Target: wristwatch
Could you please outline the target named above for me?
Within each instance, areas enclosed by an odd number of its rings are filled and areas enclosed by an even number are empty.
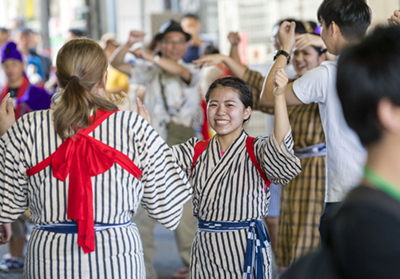
[[[279,55],[284,55],[287,59],[287,63],[288,65],[290,61],[290,57],[289,53],[285,52],[287,51],[281,50],[277,50],[275,53],[274,57],[274,61],[276,60]]]

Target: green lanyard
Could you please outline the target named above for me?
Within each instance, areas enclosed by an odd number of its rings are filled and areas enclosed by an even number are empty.
[[[398,200],[400,200],[400,188],[393,184],[393,183],[389,182],[384,178],[366,166],[364,169],[364,179],[377,187],[381,190],[385,192],[389,195]]]

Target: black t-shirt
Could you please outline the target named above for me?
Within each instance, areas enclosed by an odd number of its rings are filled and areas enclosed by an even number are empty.
[[[9,88],[8,91],[10,93],[10,97],[12,98],[16,98],[17,97],[18,89],[20,88]]]
[[[298,262],[281,277],[282,279],[299,278],[316,279],[316,278],[383,279],[400,278],[400,201],[377,189],[365,186],[359,186],[349,193],[336,215],[328,220],[328,233],[326,239],[322,239],[322,248]]]

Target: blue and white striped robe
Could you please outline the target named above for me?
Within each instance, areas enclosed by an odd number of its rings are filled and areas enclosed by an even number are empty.
[[[146,121],[134,112],[116,112],[107,119],[89,135],[118,150],[127,155],[143,172],[139,181],[115,163],[107,172],[92,178],[94,207],[94,221],[99,223],[118,224],[130,221],[132,213],[135,212],[141,202],[152,218],[156,219],[169,229],[174,229],[178,226],[182,212],[182,206],[192,196],[192,190],[185,175],[175,162],[170,149]],[[33,167],[54,152],[62,143],[53,126],[51,109],[27,114],[18,120],[0,140],[0,223],[12,222],[30,206],[32,221],[38,225],[55,223],[67,221],[68,178],[62,182],[53,177],[51,166],[31,177],[26,176],[26,169]],[[145,272],[141,242],[136,224],[124,227],[110,229],[96,233],[96,245],[95,252],[86,254],[77,246],[77,234],[60,234],[37,230],[33,231],[28,247],[25,262],[24,278],[145,278]]]
[[[267,216],[270,196],[269,189],[264,193],[264,182],[250,158],[246,149],[246,132],[242,133],[225,152],[224,156],[221,156],[219,144],[215,136],[210,142],[207,148],[198,159],[191,174],[191,166],[193,161],[194,147],[199,140],[193,138],[185,143],[173,147],[174,155],[177,161],[188,177],[192,174],[191,179],[194,188],[193,205],[193,213],[197,218],[207,221],[248,221],[254,219],[261,219]],[[248,229],[229,232],[213,233],[197,231],[192,247],[190,271],[190,279],[212,279],[216,278],[223,279],[227,278],[236,279],[242,278],[248,233]],[[290,130],[281,145],[278,145],[273,134],[269,137],[256,137],[254,144],[255,154],[260,166],[273,184],[286,184],[301,171],[300,160],[292,153],[293,142]],[[264,278],[271,278],[271,246],[263,250],[264,267],[265,273]]]

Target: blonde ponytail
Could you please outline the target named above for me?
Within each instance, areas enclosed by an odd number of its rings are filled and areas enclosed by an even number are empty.
[[[57,94],[53,99],[56,104],[53,116],[54,127],[58,134],[62,139],[66,139],[72,136],[80,129],[89,127],[92,123],[90,121],[91,114],[96,112],[99,109],[106,111],[113,111],[118,109],[117,106],[94,92],[95,86],[102,83],[103,74],[107,70],[108,62],[103,50],[97,43],[89,39],[75,39],[65,44],[60,50],[57,56],[56,64],[57,70],[56,72],[59,84],[64,90]]]

